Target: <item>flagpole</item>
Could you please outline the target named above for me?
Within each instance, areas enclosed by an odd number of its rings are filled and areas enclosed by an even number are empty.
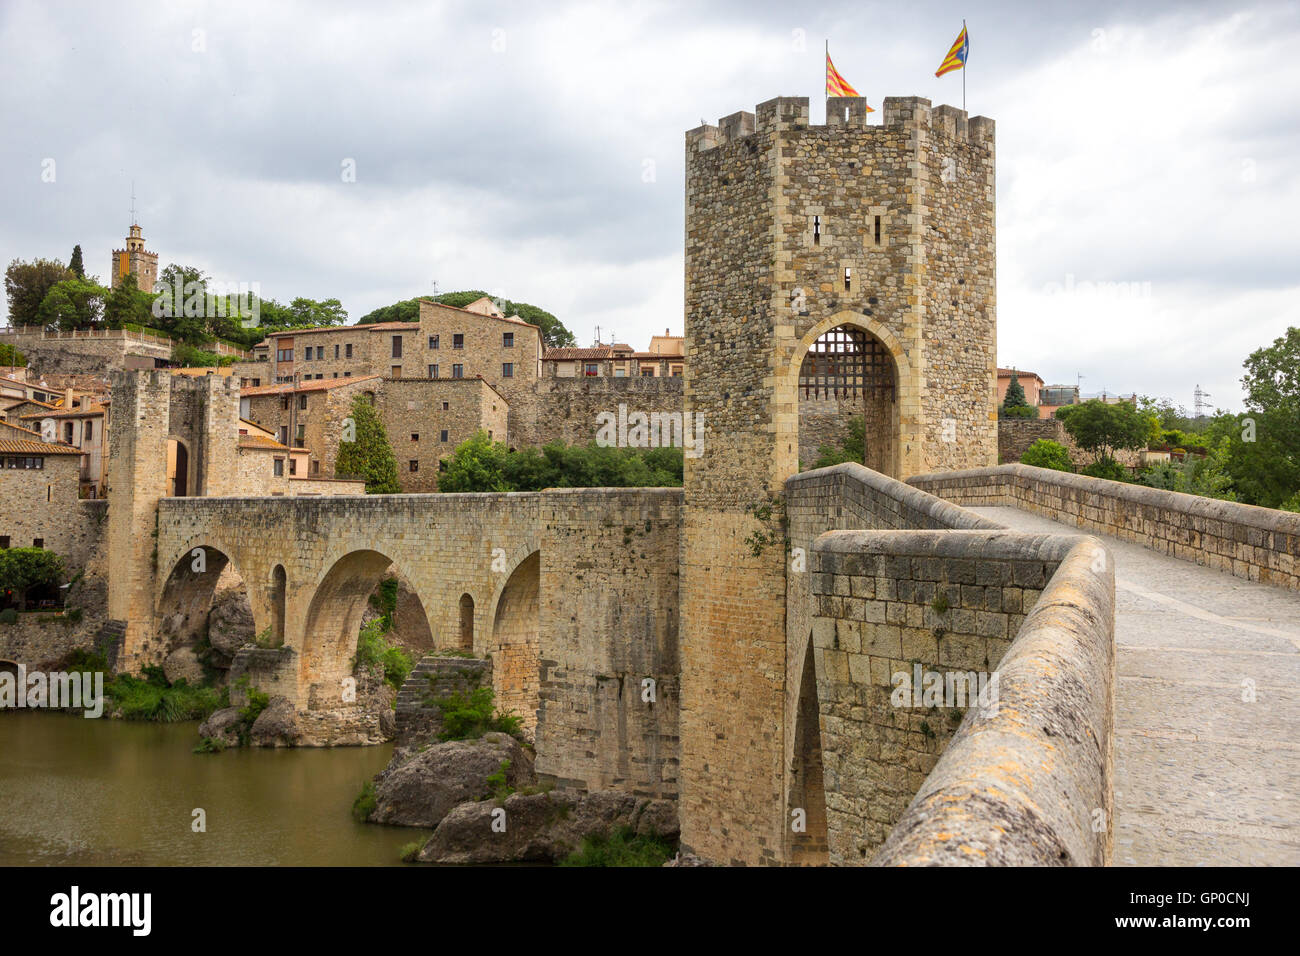
[[[962,76],[963,74],[963,112],[967,112],[966,99],[966,82],[967,63],[963,60]],[[966,22],[963,18],[963,31],[964,41],[968,49],[969,39],[966,26]],[[966,59],[968,60],[968,51]]]

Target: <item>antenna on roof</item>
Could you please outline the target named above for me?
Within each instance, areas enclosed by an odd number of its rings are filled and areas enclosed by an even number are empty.
[[[136,216],[134,186],[134,182],[132,179],[131,192],[131,207],[130,211],[131,217],[131,224],[133,226],[138,224]]]
[[[433,296],[436,297],[439,293],[439,285],[437,280],[432,280],[431,284],[433,291]]]

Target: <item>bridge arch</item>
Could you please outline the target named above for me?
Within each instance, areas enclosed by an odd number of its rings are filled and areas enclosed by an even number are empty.
[[[540,679],[540,550],[534,550],[518,562],[502,586],[494,605],[490,646],[493,662],[493,682],[496,705],[501,711],[510,711],[523,718],[523,726],[530,731],[535,729],[539,705]]]
[[[372,549],[358,549],[343,554],[332,563],[312,592],[305,616],[301,636],[300,684],[312,706],[335,706],[343,702],[344,679],[352,675],[361,623],[371,594],[391,568],[400,572],[400,565],[387,554]],[[412,591],[418,601],[427,621],[427,608],[424,597]]]
[[[154,636],[159,644],[157,656],[159,661],[169,650],[182,645],[196,643],[205,636],[209,617],[218,588],[225,576],[227,586],[239,587],[248,601],[254,617],[254,634],[266,623],[259,619],[257,604],[249,586],[249,580],[242,572],[226,548],[212,543],[189,543],[169,559],[170,569],[161,581],[155,606],[156,629]],[[169,564],[160,564],[160,569],[167,568]]]

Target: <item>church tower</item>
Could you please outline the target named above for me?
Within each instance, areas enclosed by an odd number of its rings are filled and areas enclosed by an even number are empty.
[[[147,250],[141,232],[141,227],[133,220],[126,238],[126,248],[113,250],[109,275],[111,287],[116,288],[122,277],[129,273],[135,275],[138,287],[141,291],[152,292],[157,279],[158,255]]]

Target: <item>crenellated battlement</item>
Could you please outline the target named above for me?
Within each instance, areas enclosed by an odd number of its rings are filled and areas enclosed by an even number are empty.
[[[863,128],[917,127],[958,142],[991,148],[994,142],[994,120],[983,116],[969,117],[966,111],[947,105],[932,107],[929,98],[911,96],[884,98],[882,123],[878,126],[869,123],[866,97],[837,97],[827,99],[826,127]],[[688,152],[702,152],[722,144],[745,139],[752,134],[814,126],[809,121],[809,97],[776,97],[757,105],[754,112],[740,111],[721,118],[716,125],[706,124],[688,131],[686,135]]]

